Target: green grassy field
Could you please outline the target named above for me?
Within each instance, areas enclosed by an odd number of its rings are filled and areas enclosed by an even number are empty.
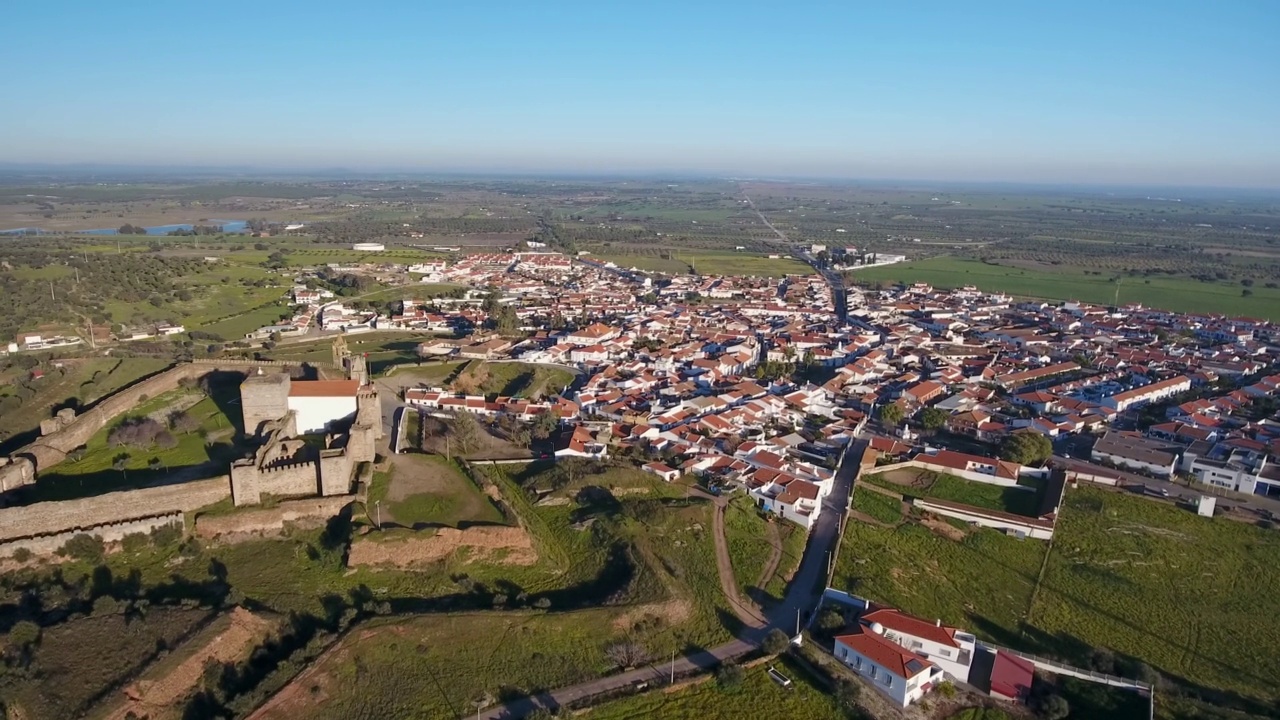
[[[1094,648],[1107,647],[1118,655],[1146,662],[1181,687],[1194,689],[1217,704],[1248,710],[1277,698],[1275,686],[1269,679],[1280,669],[1280,657],[1270,650],[1280,646],[1279,579],[1272,570],[1280,560],[1280,539],[1275,532],[1224,519],[1206,519],[1170,505],[1091,487],[1070,490],[1060,514],[1051,554],[1045,559],[1047,543],[1015,540],[991,530],[967,530],[959,542],[913,522],[888,530],[853,521],[849,524],[837,570],[836,586],[928,618],[939,617],[994,641],[1088,666]],[[1038,589],[1033,593],[1043,560],[1047,563]]]
[[[853,494],[852,508],[884,523],[895,524],[901,522],[903,518],[901,501],[885,495],[860,487],[856,487]],[[863,476],[860,481],[871,481],[870,477]]]
[[[108,440],[111,431],[127,418],[121,418],[96,433],[86,444],[82,454],[73,453],[67,460],[42,473],[37,483],[25,491],[30,493],[29,499],[42,501],[82,497],[145,484],[179,471],[194,473],[193,478],[212,476],[226,472],[222,464],[236,457],[240,449],[235,443],[236,421],[227,416],[214,398],[203,397],[185,411],[199,421],[199,427],[189,432],[173,434],[177,444],[169,448],[112,447]],[[163,411],[188,396],[199,392],[194,390],[177,390],[142,403],[128,417],[138,417]]]
[[[575,376],[572,372],[558,367],[542,366],[514,362],[485,363],[476,371],[486,378],[480,383],[479,390],[486,395],[494,395],[533,398],[548,394],[557,394],[572,382]]]
[[[439,525],[457,527],[473,523],[502,523],[505,519],[485,494],[454,465],[442,457],[422,454],[397,456],[386,494],[387,499],[383,507],[384,522],[391,521],[407,527],[423,525]],[[373,495],[371,487],[370,502],[384,499]]]
[[[836,568],[834,586],[843,590],[904,609],[912,613],[970,629],[981,637],[1006,641],[1000,631],[1017,627],[1025,619],[1046,546],[1040,541],[1020,541],[990,529],[967,530],[959,542],[918,524],[910,523],[893,528],[876,527],[863,522],[849,522]]]
[[[1102,275],[1087,275],[1083,269],[1063,266],[1046,271],[987,264],[978,261],[947,257],[940,257],[920,261],[858,270],[853,273],[854,281],[860,283],[925,282],[941,289],[972,285],[984,290],[1054,300],[1073,300],[1111,305],[1117,299],[1117,284],[1110,279],[1115,274],[1104,270]],[[1280,290],[1254,285],[1252,297],[1242,297],[1241,285],[1225,282],[1207,283],[1185,278],[1167,277],[1124,277],[1119,284],[1118,300],[1120,304],[1139,303],[1152,307],[1181,312],[1203,312],[1280,320]]]
[[[737,495],[725,509],[725,536],[736,581],[740,591],[746,592],[749,588],[754,588],[770,556],[772,548],[768,540],[768,523],[754,506],[750,498],[744,495]]]
[[[913,474],[917,479],[917,483],[909,486],[895,483],[878,474],[862,477],[866,482],[911,496],[941,499],[1014,514],[1033,515],[1038,505],[1038,495],[1034,488],[1008,488],[986,483],[970,481],[944,473],[908,469],[893,472],[897,474]],[[882,508],[882,512],[886,518],[890,511]],[[864,500],[864,502],[884,502]],[[874,515],[879,519],[884,519],[879,515]]]
[[[747,669],[741,686],[724,689],[712,679],[671,692],[655,690],[637,696],[607,702],[586,711],[580,716],[589,720],[639,720],[643,718],[659,718],[677,720],[736,720],[740,718],[785,718],[789,720],[826,720],[840,716],[829,692],[817,685],[801,667],[784,659],[778,665],[779,670],[794,681],[791,687],[783,688],[769,678],[766,665]]]
[[[1272,679],[1280,669],[1280,603],[1280,578],[1273,570],[1280,562],[1280,537],[1274,532],[1223,519],[1210,520],[1168,505],[1097,489],[1083,488],[1068,493],[1048,567],[1034,606],[1032,638],[1078,661],[1085,647],[1102,646],[1142,659],[1164,673],[1189,683],[1274,700],[1278,692]]]

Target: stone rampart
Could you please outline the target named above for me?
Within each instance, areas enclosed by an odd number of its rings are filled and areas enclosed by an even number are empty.
[[[204,516],[196,518],[195,533],[201,537],[212,538],[221,536],[252,533],[269,533],[281,531],[287,523],[296,523],[314,519],[324,520],[336,516],[353,500],[353,496],[336,496],[325,498],[311,498],[281,502],[277,507],[258,510],[241,510],[232,515]]]
[[[20,549],[25,549],[37,555],[52,555],[74,537],[80,534],[86,534],[100,537],[104,542],[116,542],[130,534],[141,533],[148,533],[157,528],[171,525],[184,526],[184,515],[180,511],[156,516],[109,523],[83,528],[75,528],[56,533],[0,542],[0,558],[11,557]]]
[[[32,505],[0,509],[0,541],[28,538],[65,532],[82,532],[88,529],[119,522],[194,510],[220,501],[229,496],[230,484],[227,475],[215,478],[172,485],[109,493],[81,499],[47,502]]]

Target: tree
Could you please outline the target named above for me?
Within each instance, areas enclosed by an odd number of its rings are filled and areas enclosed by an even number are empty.
[[[878,418],[881,423],[889,427],[895,427],[901,423],[905,417],[901,407],[894,403],[890,403],[881,407],[878,412]]]
[[[829,608],[822,611],[818,616],[816,623],[817,629],[823,634],[828,636],[833,635],[841,630],[846,624],[843,616],[839,611]]]
[[[947,413],[941,409],[930,407],[922,411],[920,420],[923,427],[929,430],[936,430],[944,426],[949,417]]]
[[[641,666],[649,661],[650,656],[646,649],[638,643],[628,641],[613,644],[606,648],[605,655],[618,666],[623,668]]]
[[[551,437],[558,430],[559,420],[554,412],[546,412],[538,414],[533,423],[531,429],[531,434],[534,439],[539,440],[545,440]]]
[[[74,536],[55,552],[62,556],[92,563],[100,563],[105,554],[105,546],[103,540],[97,536],[93,536],[83,533]]]
[[[1070,715],[1070,708],[1068,703],[1061,695],[1053,694],[1045,698],[1040,708],[1040,715],[1047,720],[1062,720]]]
[[[790,643],[790,638],[780,629],[774,628],[766,635],[761,644],[761,648],[766,654],[775,655],[784,651]]]
[[[1241,296],[1244,297],[1249,297],[1253,295],[1253,291],[1248,288],[1242,289]]]
[[[999,453],[1001,458],[1025,465],[1033,465],[1041,463],[1051,457],[1053,450],[1051,441],[1045,436],[1031,430],[1022,430],[1010,434],[1001,444]]]
[[[733,688],[739,686],[745,678],[745,672],[742,667],[735,663],[731,662],[725,662],[718,667],[715,673],[715,678],[718,684],[722,688]]]
[[[459,411],[455,417],[453,429],[460,451],[464,454],[473,452],[479,443],[480,427],[475,415],[467,411]]]

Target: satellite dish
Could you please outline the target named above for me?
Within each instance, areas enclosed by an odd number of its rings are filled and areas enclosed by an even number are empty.
[[[875,634],[880,635],[884,635],[884,628],[882,624],[878,622],[873,622],[870,626],[870,630]]]

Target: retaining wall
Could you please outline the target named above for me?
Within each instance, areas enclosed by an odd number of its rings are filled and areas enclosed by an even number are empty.
[[[195,525],[195,534],[207,538],[244,533],[275,532],[283,530],[285,524],[314,519],[326,519],[336,516],[353,500],[355,496],[336,496],[325,498],[313,498],[285,501],[273,508],[257,510],[243,510],[231,515],[197,517]]]
[[[74,537],[80,534],[86,534],[100,537],[103,541],[110,542],[119,541],[127,535],[137,533],[148,533],[157,528],[170,525],[184,526],[184,513],[174,512],[156,516],[124,521],[107,523],[91,527],[77,528],[40,536],[0,542],[0,557],[11,557],[20,549],[24,548],[37,555],[49,555],[54,553]]]
[[[188,512],[222,500],[230,495],[230,484],[228,475],[215,478],[165,486],[117,492],[73,500],[45,502],[32,505],[0,509],[0,541],[29,538],[63,532],[82,532],[92,528],[119,522],[180,512]]]

